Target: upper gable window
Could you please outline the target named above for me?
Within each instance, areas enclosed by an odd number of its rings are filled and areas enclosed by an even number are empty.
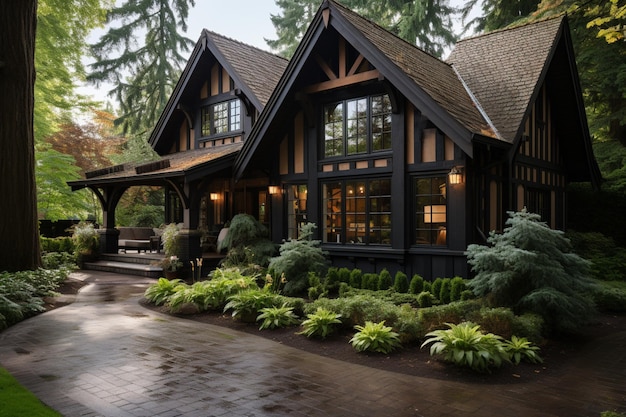
[[[205,137],[213,135],[241,130],[241,106],[239,98],[232,100],[213,104],[206,106],[201,109],[201,136]]]
[[[351,155],[391,149],[391,119],[392,107],[388,95],[384,94],[354,99],[345,100],[324,106],[324,157],[330,157]]]

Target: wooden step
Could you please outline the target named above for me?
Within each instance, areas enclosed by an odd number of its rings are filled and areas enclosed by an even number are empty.
[[[127,262],[122,262],[106,260],[98,260],[100,261],[89,262],[85,262],[82,269],[110,272],[128,275],[133,275],[154,278],[158,278],[164,276],[161,266],[147,264]]]

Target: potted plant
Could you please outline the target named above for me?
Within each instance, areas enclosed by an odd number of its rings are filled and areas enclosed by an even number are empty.
[[[76,257],[76,261],[81,269],[84,263],[85,262],[96,258],[99,243],[99,235],[93,224],[88,222],[79,222],[74,228],[72,238],[74,245],[74,253]]]
[[[170,256],[166,256],[161,262],[161,266],[167,279],[179,279],[180,275],[181,269],[183,265],[182,261],[175,254]]]

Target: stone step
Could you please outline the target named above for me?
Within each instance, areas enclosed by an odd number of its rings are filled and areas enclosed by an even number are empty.
[[[100,254],[99,259],[104,261],[125,263],[134,264],[152,265],[154,266],[160,262],[164,257],[162,254],[151,254],[147,253],[131,254],[122,253],[120,254]]]
[[[98,260],[100,261],[89,262],[85,262],[82,269],[110,272],[128,275],[134,275],[152,278],[158,278],[163,276],[163,269],[159,266],[146,264],[121,262],[106,260]]]

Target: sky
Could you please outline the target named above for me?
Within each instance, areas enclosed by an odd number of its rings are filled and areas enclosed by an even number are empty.
[[[275,29],[270,19],[270,14],[279,14],[280,8],[275,4],[275,0],[195,0],[196,5],[190,10],[188,18],[188,31],[184,34],[195,42],[199,39],[202,29],[207,29],[220,34],[264,50],[271,51],[264,39],[276,39]],[[113,88],[109,85],[103,84],[98,89],[89,85],[79,88],[80,93],[90,95],[95,99],[104,102],[109,101],[115,106],[114,101],[107,97],[107,92]],[[95,42],[103,32],[102,28],[92,34],[91,42]],[[461,5],[463,0],[450,0],[451,5]],[[186,52],[189,56],[191,51]]]
[[[196,0],[196,6],[190,11],[188,21],[189,26],[186,36],[195,41],[199,38],[202,29],[207,29],[242,42],[266,50],[270,50],[263,38],[275,39],[276,35],[274,27],[270,19],[270,14],[278,14],[280,10],[273,0]]]

